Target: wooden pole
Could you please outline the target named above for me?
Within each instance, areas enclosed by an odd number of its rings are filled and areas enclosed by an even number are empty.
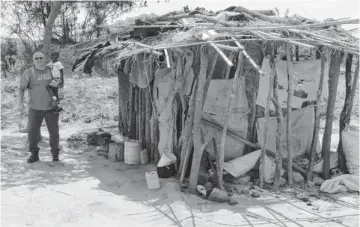
[[[338,166],[341,170],[342,172],[347,173],[348,171],[346,164],[345,156],[344,156],[342,144],[342,131],[350,124],[352,108],[355,94],[356,92],[359,76],[359,60],[358,60],[355,72],[353,81],[351,81],[352,79],[351,72],[353,56],[349,54],[346,61],[346,74],[345,72],[346,80],[346,94],[344,106],[340,116],[340,120],[339,125],[340,123],[339,132],[339,142],[337,150],[338,154]]]
[[[150,85],[151,87],[150,83],[147,88],[145,88],[145,128],[145,148],[146,148],[148,152],[149,160],[152,161],[153,159],[153,157],[151,157],[151,132],[150,121],[152,113],[152,109],[150,95]]]
[[[192,132],[194,147],[194,153],[192,161],[190,177],[189,184],[189,188],[191,192],[195,193],[197,184],[201,161],[202,153],[201,147],[202,147],[200,136],[200,126],[202,115],[203,115],[202,108],[204,90],[206,79],[206,74],[208,63],[208,59],[205,53],[204,48],[200,48],[200,71],[198,77],[198,86],[197,91],[194,116],[194,124]]]
[[[135,125],[134,123],[135,131],[135,139],[139,140],[139,121],[140,117],[139,106],[139,86],[138,88],[135,84],[134,89],[134,102],[135,118]]]
[[[283,150],[281,144],[281,140],[283,129],[283,123],[282,125],[283,120],[282,109],[279,98],[278,91],[278,78],[276,70],[275,59],[275,54],[273,51],[270,57],[270,61],[271,72],[274,76],[274,80],[273,87],[274,85],[273,96],[272,101],[275,107],[277,120],[277,124],[276,143],[276,153],[275,164],[276,164],[274,180],[274,187],[275,189],[279,189],[280,185],[280,181],[282,165],[282,156]]]
[[[217,185],[214,186],[220,188],[220,184],[219,182],[221,181],[218,181],[223,179],[221,177],[221,179],[219,178],[221,166],[220,168],[220,157],[218,152],[215,138],[212,138],[212,142],[215,155],[216,165],[216,176],[218,180]]]
[[[292,99],[293,91],[294,75],[292,71],[291,51],[290,48],[291,48],[290,44],[286,44],[287,64],[287,74],[288,78],[287,105],[287,111],[286,132],[286,138],[288,157],[288,170],[287,168],[288,176],[288,183],[291,187],[293,183],[293,178],[292,180],[293,175],[292,168],[292,164],[293,152],[291,142],[291,133],[292,115],[291,117],[292,109]],[[298,56],[297,54],[297,58],[298,60]]]
[[[329,92],[326,117],[326,122],[323,139],[322,146],[322,153],[324,162],[323,167],[323,175],[325,180],[329,179],[330,157],[330,149],[332,130],[332,126],[334,115],[334,110],[337,92],[338,82],[339,77],[340,73],[340,67],[344,53],[335,50],[331,57],[329,72]]]
[[[307,177],[306,175],[307,182],[311,181],[312,179],[314,165],[316,150],[316,146],[318,142],[318,136],[320,125],[320,118],[321,120],[320,113],[321,113],[320,108],[321,98],[323,86],[324,77],[325,65],[325,54],[322,53],[322,48],[320,48],[319,51],[321,62],[320,77],[318,86],[316,103],[315,114],[314,132],[310,151],[309,160],[309,166],[307,172]]]
[[[146,88],[144,89],[139,89],[139,141],[142,145],[142,148],[146,147],[145,146],[145,109],[145,98],[144,93],[146,89]]]
[[[183,132],[181,136],[182,145],[181,150],[181,156],[179,170],[178,172],[181,173],[180,180],[182,182],[183,182],[185,175],[188,162],[193,144],[192,138],[191,134],[193,129],[194,121],[195,105],[198,86],[198,80],[194,78],[194,83],[192,91],[189,102],[187,114],[184,125]],[[192,65],[194,70],[194,74],[195,74],[199,66],[200,60],[198,52],[198,48],[195,50],[193,63]]]
[[[232,88],[227,108],[225,114],[225,120],[221,139],[219,155],[219,161],[218,172],[217,176],[220,189],[224,190],[223,181],[223,171],[224,163],[225,149],[226,135],[230,116],[231,104],[235,97],[236,93],[236,83],[237,79],[242,72],[243,64],[243,54],[240,52],[238,56],[237,68],[232,83]]]
[[[127,114],[128,120],[128,125],[127,123],[128,129],[128,138],[130,139],[134,139],[133,126],[134,106],[133,108],[134,100],[134,87],[132,83],[130,83],[129,99],[128,104],[128,116]]]
[[[263,188],[264,184],[264,173],[265,161],[265,157],[268,133],[268,129],[269,113],[271,97],[273,93],[272,88],[273,90],[274,78],[274,72],[272,69],[271,72],[269,79],[269,87],[266,105],[265,109],[265,113],[264,134],[263,138],[264,138],[263,144],[260,157],[260,166],[259,170],[260,182],[260,188]],[[274,59],[274,45],[275,44],[271,43],[271,47],[270,62],[275,60]],[[271,62],[270,65],[272,64]]]

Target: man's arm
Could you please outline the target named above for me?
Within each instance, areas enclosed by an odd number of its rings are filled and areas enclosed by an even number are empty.
[[[18,110],[20,113],[21,115],[24,111],[24,94],[26,89],[27,89],[29,82],[29,76],[27,71],[27,69],[21,77],[19,87],[19,95],[18,106]]]

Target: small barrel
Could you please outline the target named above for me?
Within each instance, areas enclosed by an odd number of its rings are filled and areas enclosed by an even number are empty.
[[[142,149],[141,143],[139,141],[135,140],[126,140],[124,144],[124,163],[127,164],[140,164],[140,153]]]

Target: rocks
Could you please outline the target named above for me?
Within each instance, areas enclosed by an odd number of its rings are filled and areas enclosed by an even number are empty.
[[[293,181],[297,183],[299,183],[304,181],[304,177],[299,173],[297,172],[293,172]]]
[[[280,186],[282,186],[286,184],[286,180],[282,177],[280,179]]]
[[[66,123],[70,121],[71,120],[67,117],[64,118],[63,119],[62,117],[61,122]]]
[[[233,187],[235,188],[235,189],[238,194],[249,194],[250,192],[250,188],[249,186],[241,185],[237,185]]]
[[[253,198],[257,198],[261,196],[260,195],[257,191],[253,191],[252,193],[251,191],[251,195]]]
[[[84,123],[91,123],[91,119],[90,118],[86,118],[84,121]]]
[[[109,149],[107,147],[101,146],[99,147],[97,147],[96,151],[97,155],[101,156],[108,157],[108,155]]]
[[[245,185],[249,183],[250,181],[250,176],[248,176],[244,175],[246,176],[241,176],[237,178],[234,178],[233,181],[234,184],[238,184]]]

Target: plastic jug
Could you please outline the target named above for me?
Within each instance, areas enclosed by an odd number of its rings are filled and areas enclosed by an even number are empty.
[[[146,174],[145,174],[148,187],[149,190],[155,190],[160,188],[160,184],[158,176],[156,171],[151,171],[153,172],[146,172]]]
[[[146,149],[143,149],[140,153],[140,163],[143,164],[147,164],[148,162],[148,154]]]

